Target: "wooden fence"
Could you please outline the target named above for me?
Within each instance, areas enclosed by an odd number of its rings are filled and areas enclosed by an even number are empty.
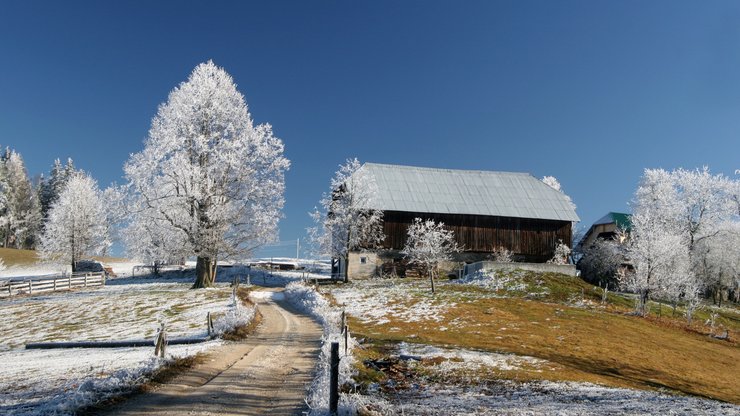
[[[99,286],[104,286],[106,282],[106,277],[104,272],[98,272],[94,273],[75,273],[67,275],[44,277],[33,279],[0,281],[0,298],[6,298],[21,294],[30,295],[40,293],[71,290],[77,288]]]

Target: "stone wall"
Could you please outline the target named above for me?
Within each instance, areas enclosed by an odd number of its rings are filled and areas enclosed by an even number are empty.
[[[481,270],[495,270],[512,271],[518,269],[539,272],[549,272],[560,273],[572,276],[577,276],[575,265],[564,265],[545,263],[530,263],[512,262],[508,263],[489,261],[482,261],[466,265],[464,272],[465,275],[471,274]]]

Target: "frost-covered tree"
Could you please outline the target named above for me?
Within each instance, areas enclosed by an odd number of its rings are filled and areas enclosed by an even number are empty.
[[[44,221],[48,218],[48,212],[50,208],[57,199],[64,188],[69,178],[77,171],[71,158],[68,158],[66,165],[63,165],[59,159],[55,159],[48,178],[43,177],[39,182],[38,189],[38,197],[40,204],[41,214]]]
[[[738,277],[740,276],[740,233],[740,223],[731,221],[720,225],[717,232],[710,238],[705,238],[697,241],[694,247],[693,270],[706,288],[710,290],[714,301],[721,306],[725,290],[732,289],[737,290]]]
[[[593,244],[583,249],[581,258],[578,264],[582,277],[589,282],[601,286],[612,288],[618,284],[617,280],[621,266],[624,260],[624,253],[616,240],[598,238]]]
[[[4,194],[4,209],[2,217],[5,247],[26,248],[33,248],[36,242],[41,219],[38,200],[28,176],[24,162],[20,154],[8,148],[2,159],[2,171]]]
[[[439,263],[452,260],[452,254],[459,251],[454,235],[453,231],[445,228],[443,223],[437,223],[432,220],[423,220],[416,217],[409,227],[407,233],[408,237],[402,253],[409,262],[423,266],[429,275],[432,294],[435,290],[434,279],[438,273]]]
[[[150,216],[151,211],[144,210],[131,214],[129,221],[122,234],[127,253],[130,258],[134,258],[152,267],[155,275],[159,274],[161,266],[168,264],[176,264],[191,254],[188,245],[177,230],[173,229],[169,223],[159,215]]]
[[[646,169],[640,184],[636,192],[633,204],[632,229],[628,251],[634,267],[634,272],[626,275],[622,282],[623,286],[639,294],[637,309],[643,316],[646,312],[647,302],[651,297],[665,293],[667,287],[678,280],[675,276],[690,273],[688,259],[689,253],[686,234],[681,231],[678,220],[681,209],[677,202],[677,191],[673,184],[670,173],[659,169]]]
[[[541,181],[555,190],[563,194],[567,199],[569,203],[575,211],[576,206],[573,202],[570,197],[563,192],[562,187],[558,179],[553,176],[544,176]]]
[[[700,170],[689,170],[679,169],[669,173],[669,179],[676,191],[675,195],[678,212],[677,224],[688,237],[689,250],[693,251],[695,243],[703,239],[712,238],[720,232],[720,225],[729,220],[736,214],[736,206],[732,199],[733,187],[733,182],[722,175],[712,175],[707,166]]]
[[[680,298],[687,301],[696,288],[709,287],[716,291],[723,290],[728,280],[720,270],[726,248],[732,246],[732,233],[724,232],[737,222],[737,207],[732,198],[738,183],[721,175],[712,175],[706,167],[699,170],[678,169],[670,172],[660,169],[646,169],[635,197],[635,213],[641,213],[637,222],[633,216],[632,242],[629,253],[635,262],[636,276],[653,276],[652,293],[675,302]],[[651,270],[657,271],[658,278],[653,274]],[[647,244],[648,240],[655,244]]]
[[[347,268],[349,252],[374,247],[382,243],[384,238],[383,227],[383,212],[372,208],[374,199],[377,195],[377,186],[374,176],[362,167],[361,163],[356,158],[347,160],[345,164],[340,166],[331,181],[330,192],[324,194],[320,202],[321,210],[317,208],[310,214],[316,225],[308,230],[310,238],[314,245],[318,247],[317,251],[334,259],[342,259],[344,266],[342,271],[344,282],[348,281]]]
[[[658,215],[646,209],[641,208],[632,215],[632,231],[629,251],[635,272],[627,274],[625,279],[622,283],[630,290],[639,294],[637,309],[644,316],[648,300],[665,293],[668,287],[679,281],[678,277],[690,273],[688,266],[688,251],[685,238],[680,234],[667,229]]]
[[[66,186],[50,209],[48,221],[41,238],[40,249],[42,258],[54,261],[62,261],[72,265],[72,270],[76,271],[76,262],[80,260],[85,256],[99,254],[106,250],[110,243],[107,235],[106,214],[100,192],[95,180],[83,172],[76,172],[67,182]]]
[[[547,263],[554,264],[558,264],[563,265],[568,264],[570,258],[571,252],[570,247],[561,240],[558,240],[558,242],[554,248],[554,253],[552,258],[547,261]]]
[[[166,224],[167,233],[182,241],[188,255],[197,257],[195,289],[214,285],[217,259],[245,255],[260,246],[275,239],[284,199],[284,174],[290,163],[283,155],[283,142],[275,137],[269,124],[254,125],[244,98],[228,73],[210,61],[196,66],[188,79],[173,90],[154,118],[143,150],[131,156],[125,167],[126,177],[133,195],[133,204],[146,211],[147,220],[159,225]]]

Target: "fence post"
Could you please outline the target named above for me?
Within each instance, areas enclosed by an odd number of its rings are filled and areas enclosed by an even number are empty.
[[[166,342],[166,338],[165,323],[161,323],[161,328],[158,334],[157,338],[155,342],[155,353],[154,351],[155,356],[159,356],[164,358],[165,354]]]
[[[30,280],[27,282],[29,283],[28,286],[29,294],[30,294],[34,293],[32,291],[32,281]]]
[[[348,332],[348,325],[345,325],[343,329],[344,331],[344,355],[347,356],[348,350],[348,341],[349,337]]]
[[[340,330],[344,330],[346,327],[345,328],[346,322],[346,313],[344,309],[342,310],[341,319]]]
[[[11,297],[12,297],[12,283],[9,279],[8,284],[8,296]]]
[[[213,326],[212,322],[211,311],[207,312],[207,330],[209,337],[212,335]]]
[[[339,342],[332,342],[331,345],[330,370],[330,389],[329,408],[331,415],[337,415],[338,407],[338,381],[339,359]]]
[[[88,274],[87,272],[84,276],[84,287],[87,287],[88,281],[89,272]]]
[[[57,289],[57,280],[55,277],[53,280],[53,291],[56,291]]]
[[[72,275],[70,272],[70,275],[68,277],[68,289],[71,290],[72,286],[71,277],[72,279]]]

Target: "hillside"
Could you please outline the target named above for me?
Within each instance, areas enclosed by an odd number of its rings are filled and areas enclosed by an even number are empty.
[[[2,259],[6,267],[20,267],[33,266],[39,263],[40,259],[37,252],[33,250],[16,249],[8,248],[0,248],[0,259]],[[106,256],[92,256],[92,258],[105,263],[117,263],[130,261],[126,259]]]
[[[370,280],[324,289],[339,305],[344,304],[350,316],[349,323],[354,337],[365,340],[357,354],[363,364],[357,368],[365,389],[392,384],[394,392],[400,387],[441,381],[446,385],[478,386],[503,380],[518,382],[546,381],[557,382],[583,382],[618,388],[632,388],[698,396],[738,404],[740,395],[737,379],[740,351],[737,341],[740,334],[740,311],[736,308],[719,309],[714,331],[705,324],[709,310],[700,311],[690,327],[678,310],[674,318],[670,307],[663,305],[658,316],[659,307],[655,303],[648,319],[631,315],[633,300],[626,295],[609,294],[606,302],[602,304],[601,289],[576,278],[558,274],[515,271],[461,282],[440,282],[436,296],[431,294],[426,280]],[[504,365],[454,366],[465,359],[459,357],[481,352],[501,354]],[[420,354],[421,361],[416,365],[398,360],[399,355],[423,352],[426,344],[437,353]],[[726,329],[730,340],[720,340],[709,336],[710,331],[717,333]]]

